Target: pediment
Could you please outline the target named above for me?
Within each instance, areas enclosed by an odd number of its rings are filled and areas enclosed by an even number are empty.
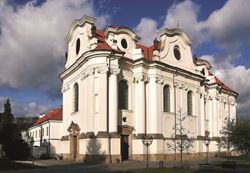
[[[65,40],[68,44],[70,42],[75,29],[80,26],[81,26],[81,27],[85,25],[85,23],[90,23],[88,24],[94,25],[96,21],[97,20],[93,18],[88,16],[84,16],[80,19],[75,19],[72,23],[69,29],[69,31],[65,38]]]

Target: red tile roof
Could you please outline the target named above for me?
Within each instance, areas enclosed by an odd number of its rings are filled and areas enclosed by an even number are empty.
[[[49,120],[60,120],[64,119],[62,117],[62,109],[64,108],[60,107],[58,108],[57,108],[50,112],[45,115],[37,120],[32,124],[32,126],[36,126],[36,125],[40,124]]]
[[[102,30],[96,29],[96,36],[98,40],[98,41],[105,42],[105,36]]]
[[[105,35],[103,31],[98,29],[96,29],[96,35],[98,42],[97,47],[93,50],[112,50],[119,53],[125,53],[125,52],[120,50],[116,50],[110,47],[105,40]],[[139,49],[139,48],[142,49],[144,56],[144,58],[150,61],[152,61],[154,48],[154,45],[153,45],[149,47],[147,47],[143,45],[136,43],[136,48]],[[125,26],[115,26],[113,25],[108,27],[117,28],[123,27]],[[158,50],[159,48],[160,50],[161,42],[159,42],[158,46]],[[128,28],[128,27],[124,27],[126,28]]]
[[[237,94],[239,94],[237,92],[233,90],[228,86],[222,82],[219,78],[214,75],[212,75],[214,74],[209,71],[209,76],[214,76],[215,80],[215,82],[210,85],[217,84],[223,88],[221,89],[227,90],[225,91],[233,92]]]
[[[115,52],[121,53],[125,53],[125,52],[118,50],[116,50],[110,47],[105,40],[105,37],[104,32],[98,29],[96,31],[96,36],[98,41],[97,46],[94,50],[111,50]]]
[[[152,61],[154,48],[154,45],[152,45],[149,47],[147,47],[143,45],[137,43],[136,46],[137,49],[140,49],[138,48],[142,49],[144,56],[144,58],[150,61]],[[161,44],[161,42],[160,41],[157,48],[158,48],[159,51]]]

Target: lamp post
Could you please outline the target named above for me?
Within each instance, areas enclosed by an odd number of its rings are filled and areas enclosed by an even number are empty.
[[[208,164],[208,155],[209,151],[210,137],[209,136],[210,132],[209,131],[205,131],[205,136],[204,143],[206,146],[206,164]]]
[[[148,147],[152,144],[153,140],[152,136],[148,137],[150,136],[144,135],[142,136],[142,140],[143,144],[147,147],[147,169],[148,167]]]

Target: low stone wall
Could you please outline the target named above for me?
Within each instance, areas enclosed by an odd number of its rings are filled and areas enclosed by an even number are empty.
[[[32,153],[33,157],[38,158],[42,157],[41,156],[41,155],[49,153],[48,152],[48,148],[45,146],[34,146],[33,148],[33,152]]]
[[[83,160],[85,163],[109,163],[109,155],[85,155],[82,154],[78,155],[78,156],[76,160],[81,161]],[[117,163],[121,162],[121,156],[119,155],[111,155],[112,164],[113,163]],[[70,154],[62,154],[63,158],[63,159],[68,160],[72,160]]]
[[[175,155],[176,154],[149,154],[149,160],[152,161],[158,161],[163,160],[168,161],[175,160],[175,157],[176,157],[176,160],[180,160],[181,155],[179,154],[181,153],[177,153],[176,156]],[[205,160],[206,158],[206,153],[204,152],[202,153],[183,153],[183,160]],[[142,160],[146,160],[147,155],[145,154],[134,154],[131,159],[140,161]],[[216,152],[209,152],[208,156],[209,158],[213,158],[218,157],[218,153]]]

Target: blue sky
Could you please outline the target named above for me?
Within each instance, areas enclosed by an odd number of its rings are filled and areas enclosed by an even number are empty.
[[[230,1],[220,0],[221,1],[202,0],[185,1],[177,0],[173,1],[167,0],[95,0],[93,1],[85,0],[4,0],[0,2],[0,100],[1,106],[8,96],[11,100],[14,114],[18,116],[34,116],[48,111],[62,104],[60,89],[61,89],[61,82],[58,76],[64,69],[64,53],[66,50],[66,45],[64,39],[71,23],[75,18],[80,18],[84,15],[89,15],[96,18],[98,28],[104,28],[109,24],[125,26],[129,27],[142,37],[141,43],[147,45],[151,44],[153,39],[157,36],[157,31],[164,27],[172,28],[177,26],[177,20],[179,25],[189,36],[193,43],[192,48],[193,54],[204,58],[210,61],[213,67],[212,71],[227,84],[241,94],[238,99],[238,115],[248,115],[248,111],[250,106],[250,64],[249,60],[250,50],[250,22],[249,18],[250,14],[250,1],[246,0]]]

